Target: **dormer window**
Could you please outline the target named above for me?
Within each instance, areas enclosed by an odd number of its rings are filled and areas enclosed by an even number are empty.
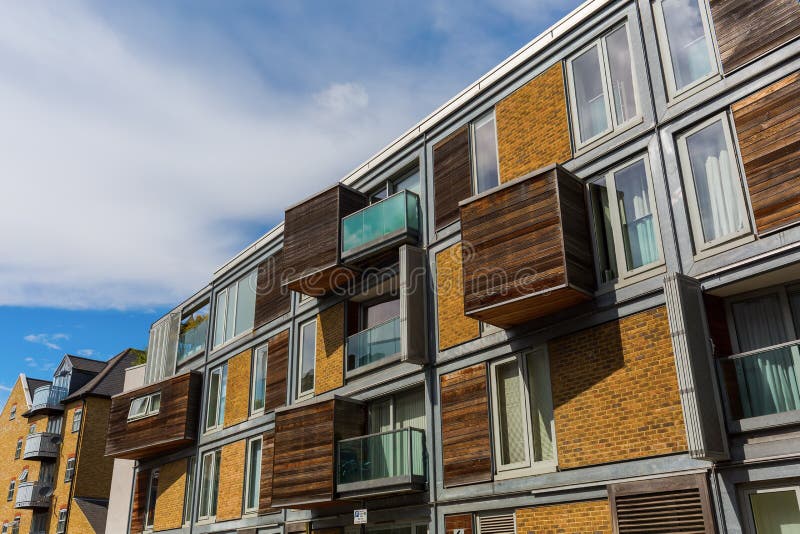
[[[161,399],[161,393],[157,392],[149,395],[133,399],[130,406],[128,417],[128,421],[131,421],[159,414]]]

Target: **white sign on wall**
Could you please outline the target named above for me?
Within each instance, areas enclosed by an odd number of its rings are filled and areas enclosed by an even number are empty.
[[[359,524],[367,524],[367,509],[355,509],[354,512],[354,524],[358,525]]]

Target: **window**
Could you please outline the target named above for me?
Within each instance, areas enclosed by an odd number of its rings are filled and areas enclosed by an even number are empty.
[[[369,405],[368,414],[368,433],[371,434],[406,428],[417,428],[421,430],[426,430],[425,400],[424,391],[417,389],[396,394],[390,397],[374,401]]]
[[[46,428],[46,432],[54,434],[61,434],[63,425],[63,416],[59,415],[60,416],[53,416],[49,417]]]
[[[193,456],[187,460],[187,471],[184,497],[183,516],[183,524],[187,524],[191,522],[191,517],[193,504],[194,484],[196,462],[196,458]]]
[[[206,421],[206,431],[208,431],[220,428],[224,423],[224,417],[226,397],[227,369],[227,363],[217,367],[210,372],[207,404]]]
[[[261,466],[262,448],[262,437],[249,440],[248,445],[245,487],[245,513],[257,512],[259,504],[260,490]]]
[[[746,491],[744,496],[748,527],[747,531],[751,534],[765,534],[797,532],[800,527],[800,487],[796,486],[752,489]]]
[[[27,482],[28,477],[29,473],[29,467],[24,467],[18,479],[20,483],[21,482]]]
[[[43,484],[48,485],[52,485],[55,478],[55,464],[50,462],[40,462],[39,481]]]
[[[4,523],[0,532],[2,532],[2,534],[7,534],[8,532],[8,524],[6,523]]]
[[[497,141],[494,111],[493,110],[472,123],[471,128],[473,167],[473,186],[475,195],[499,185],[499,180]]]
[[[9,420],[13,420],[16,418],[17,406],[15,403],[13,406],[12,404],[10,411]]]
[[[180,325],[177,354],[177,362],[180,363],[201,353],[205,350],[208,327],[210,304],[206,302],[198,308],[183,314]]]
[[[384,199],[390,195],[402,191],[407,190],[420,195],[420,179],[419,170],[415,168],[414,170],[401,175],[396,179],[387,181],[370,194],[370,203],[374,203]]]
[[[12,479],[10,482],[7,497],[7,501],[12,501],[14,498],[14,493],[16,485],[16,480]]]
[[[67,513],[67,509],[60,509],[58,515],[58,519],[56,531],[56,534],[64,534],[66,531]]]
[[[23,439],[19,438],[17,441],[14,457],[15,460],[20,458],[23,445]]]
[[[718,71],[717,62],[710,30],[709,17],[704,0],[655,0],[654,5],[657,31],[669,97],[672,98],[700,85],[705,81],[711,79]]]
[[[303,324],[300,329],[300,359],[298,369],[298,398],[313,395],[315,380],[315,364],[316,342],[316,318]]]
[[[678,146],[695,247],[699,252],[723,243],[749,232],[749,224],[740,175],[727,116],[723,114],[706,121],[678,138]]]
[[[153,528],[157,496],[159,475],[159,469],[153,469],[150,475],[147,493],[147,498],[144,517],[144,526],[146,530],[152,530]]]
[[[629,124],[639,116],[628,28],[628,24],[623,24],[579,53],[567,62],[573,121],[577,124],[578,146],[583,146]]]
[[[218,495],[220,457],[220,450],[203,454],[201,466],[202,470],[201,475],[201,484],[199,500],[199,520],[210,519],[216,515]]]
[[[31,424],[29,428],[29,434],[32,434],[36,433],[36,424]]]
[[[499,476],[509,471],[522,470],[533,472],[551,471],[556,467],[553,413],[547,355],[544,348],[539,348],[529,353],[504,359],[491,364],[492,396],[492,405],[494,425],[493,432],[496,453],[495,466]]]
[[[218,347],[224,343],[253,328],[254,320],[257,279],[257,270],[253,270],[246,276],[217,293],[216,301],[214,335],[214,347]]]
[[[67,459],[66,465],[64,482],[67,483],[71,482],[73,479],[75,468],[75,461],[76,461],[74,457]]]
[[[77,408],[74,412],[73,416],[72,427],[72,432],[75,433],[79,431],[81,426],[82,418],[83,408]]]
[[[131,402],[128,415],[128,421],[131,421],[159,414],[160,409],[161,395],[160,391],[155,393],[134,399]]]
[[[652,189],[648,157],[643,157],[612,170],[601,179],[589,186],[594,222],[594,229],[598,261],[599,278],[601,283],[608,283],[618,279],[623,280],[661,263],[660,235]],[[609,191],[614,192],[611,196],[615,201],[609,201]]]
[[[266,344],[256,348],[254,352],[253,365],[250,411],[251,415],[256,414],[263,413],[265,408],[266,390],[267,367],[268,347]]]
[[[18,515],[11,524],[11,534],[19,534],[19,530],[21,518]]]

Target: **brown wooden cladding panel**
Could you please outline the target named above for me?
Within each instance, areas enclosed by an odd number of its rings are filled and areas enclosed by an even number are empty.
[[[277,412],[275,422],[274,453],[272,481],[272,507],[311,508],[333,502],[335,495],[335,443],[340,439],[363,435],[365,424],[365,409],[363,405],[338,398]]]
[[[482,363],[441,376],[442,445],[444,484],[447,487],[491,481],[493,472],[492,468],[487,369],[486,364]]]
[[[800,98],[800,72],[791,75],[735,103],[732,108],[743,164],[756,224],[759,234],[776,230],[800,222],[800,114],[797,109]]]
[[[272,507],[272,485],[273,473],[274,451],[274,429],[264,433],[262,441],[262,453],[261,476],[259,503],[259,509],[258,513],[262,515],[278,511]]]
[[[192,371],[113,397],[109,417],[108,437],[106,444],[106,456],[140,460],[180,448],[193,443],[196,437],[202,388],[202,377],[200,373]],[[161,391],[161,406],[157,415],[129,422],[127,419],[132,399]]]
[[[710,4],[720,56],[725,71],[729,72],[786,43],[800,36],[800,4],[795,0],[711,0]]]
[[[297,205],[286,210],[285,215],[283,260],[285,269],[287,288],[314,296],[321,296],[333,288],[335,284],[348,281],[352,276],[352,271],[340,265],[340,219],[366,206],[368,201],[365,195],[342,184],[338,184]]]
[[[130,530],[131,534],[138,534],[144,531],[144,516],[146,503],[147,491],[150,475],[150,470],[145,471],[139,471],[136,475],[134,483],[134,490],[130,522]]]
[[[288,368],[289,348],[289,331],[285,330],[268,339],[267,368],[265,410],[270,411],[285,405],[287,394]]]
[[[472,194],[472,184],[470,160],[469,133],[468,126],[464,126],[437,144],[433,148],[435,225],[437,230],[457,221],[459,214],[458,203]]]
[[[576,293],[593,291],[593,262],[581,182],[558,166],[551,166],[504,185],[493,192],[461,204],[461,230],[465,251],[463,255],[465,314],[504,328],[574,306]],[[558,293],[566,298],[561,306],[552,297],[552,291],[570,286],[574,291]],[[538,297],[542,296],[542,308],[537,307]]]
[[[473,515],[469,513],[466,514],[446,515],[444,519],[445,525],[445,534],[455,534],[454,530],[463,529],[463,534],[473,534]]]
[[[281,249],[261,263],[258,268],[257,291],[255,309],[254,328],[257,328],[289,312],[290,308],[290,289],[283,285],[284,279],[283,250]]]

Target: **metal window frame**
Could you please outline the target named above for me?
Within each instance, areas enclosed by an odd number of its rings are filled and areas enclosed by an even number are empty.
[[[83,407],[77,407],[73,413],[73,417],[71,429],[71,433],[76,433],[79,431],[82,424]]]
[[[65,472],[64,483],[70,483],[74,478],[75,466],[76,462],[74,457],[67,459],[65,466]]]
[[[223,397],[223,391],[227,386],[227,376],[226,369],[228,362],[226,361],[212,368],[208,373],[208,380],[207,387],[208,395],[206,396],[205,411],[205,419],[204,424],[206,433],[212,432],[221,429],[224,425],[224,407],[220,405]],[[214,424],[209,426],[210,404],[211,399],[210,390],[211,392],[210,384],[215,375],[219,376],[219,385],[216,396],[217,402],[217,408],[214,417]]]
[[[800,508],[800,485],[795,480],[793,484],[784,482],[773,485],[752,487],[742,489],[739,493],[740,501],[742,506],[744,523],[744,530],[746,534],[758,534],[755,526],[755,522],[750,497],[755,494],[774,493],[789,491],[794,491],[798,502],[798,508]]]
[[[203,483],[205,472],[205,459],[208,457],[212,457],[211,463],[209,464],[211,471],[211,482],[215,479],[217,480],[217,488],[209,488],[208,495],[209,502],[206,503],[210,511],[211,500],[215,491],[218,495],[219,487],[219,477],[217,472],[216,474],[216,456],[221,454],[221,449],[216,449],[202,453],[200,467],[200,490],[198,493],[198,497],[202,495],[203,487]],[[203,503],[198,499],[197,507],[198,509],[198,521],[213,521],[216,517],[216,509],[213,515],[200,515],[201,513]]]
[[[500,185],[499,150],[499,146],[497,132],[497,122],[496,118],[495,107],[492,108],[474,119],[469,124],[469,141],[470,163],[470,169],[473,195],[476,195],[485,192],[478,190],[478,180],[477,171],[478,165],[476,136],[475,132],[478,126],[487,121],[490,117],[494,126],[495,154],[496,152],[497,171],[498,183],[485,191],[488,191]]]
[[[297,376],[296,398],[298,401],[313,397],[315,391],[316,377],[316,351],[317,347],[316,332],[316,327],[318,318],[316,316],[311,319],[299,325],[298,348],[298,355]],[[314,362],[314,383],[310,390],[302,391],[302,380],[303,360],[304,356],[303,351],[303,336],[305,329],[313,324],[314,326],[314,350],[311,356]]]
[[[255,408],[254,405],[257,389],[256,376],[257,378],[256,367],[260,354],[263,354],[264,383],[263,387],[265,395],[264,398],[264,404],[266,404],[267,374],[267,368],[269,353],[269,343],[264,343],[256,346],[253,350],[251,369],[252,378],[250,386],[250,392],[249,413],[251,417],[264,414],[265,412],[265,405],[260,408]]]
[[[245,472],[243,498],[243,508],[244,514],[253,514],[258,512],[261,482],[261,477],[260,473],[263,451],[263,436],[258,436],[247,440],[247,448]],[[254,460],[252,446],[256,442],[260,443],[258,457],[259,473],[257,479],[257,486],[255,489],[255,506],[251,507],[248,506],[250,499],[254,496],[250,494],[249,487],[249,481],[253,468],[252,461]]]
[[[159,467],[152,469],[148,478],[148,485],[145,505],[144,522],[144,531],[152,531],[154,527],[155,511],[155,506],[151,509],[150,504],[153,497],[154,481],[158,480],[160,473]],[[156,491],[157,493],[157,486]]]
[[[181,524],[185,526],[191,523],[192,510],[194,501],[194,487],[196,464],[197,456],[193,455],[187,458],[186,478],[184,489],[184,494],[182,514],[182,522]]]

